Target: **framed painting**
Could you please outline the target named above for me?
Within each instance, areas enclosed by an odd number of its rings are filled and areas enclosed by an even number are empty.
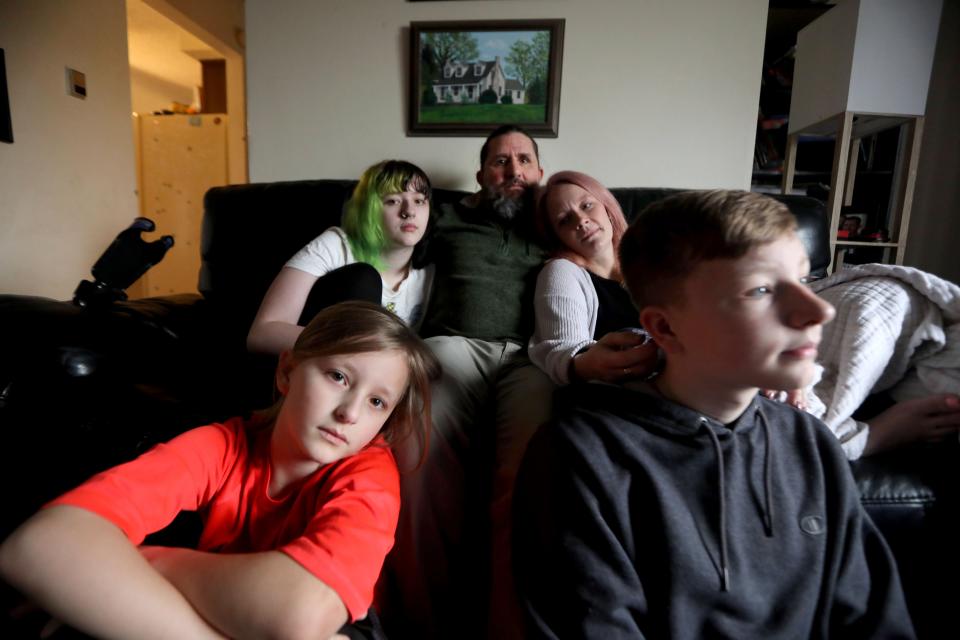
[[[484,136],[502,124],[518,124],[538,137],[557,137],[558,131],[562,50],[565,19],[529,20],[413,22],[410,27],[409,113],[408,136]]]
[[[5,67],[5,56],[4,49],[0,47],[0,142],[13,143],[13,136],[9,98]]]

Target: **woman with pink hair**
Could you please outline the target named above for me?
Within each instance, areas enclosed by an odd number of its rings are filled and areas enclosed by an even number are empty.
[[[656,369],[657,348],[639,327],[638,313],[623,286],[617,250],[627,224],[619,204],[609,190],[592,177],[575,171],[563,171],[552,176],[538,194],[534,224],[543,244],[554,256],[545,264],[538,278],[535,296],[536,329],[527,349],[531,360],[549,375],[554,382],[561,385],[577,380],[598,380],[606,382],[620,382],[633,378],[646,378]]]

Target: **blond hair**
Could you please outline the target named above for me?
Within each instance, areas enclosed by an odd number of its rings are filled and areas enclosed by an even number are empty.
[[[417,438],[421,462],[425,452],[430,428],[430,382],[438,378],[441,371],[439,362],[424,342],[396,315],[376,304],[359,301],[350,301],[332,305],[320,311],[307,325],[296,340],[290,355],[291,365],[296,366],[310,358],[385,351],[399,351],[404,355],[408,371],[407,387],[379,433],[394,447],[411,436]],[[282,395],[273,406],[260,415],[272,425],[283,403]]]
[[[620,247],[620,262],[626,285],[638,310],[650,304],[665,304],[682,301],[683,281],[700,262],[714,259],[739,258],[754,247],[771,242],[797,229],[796,219],[784,204],[764,195],[742,191],[715,190],[686,192],[670,196],[649,205],[639,215],[623,236]]]

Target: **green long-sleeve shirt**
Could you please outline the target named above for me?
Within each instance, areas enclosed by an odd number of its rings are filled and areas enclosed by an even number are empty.
[[[533,296],[537,274],[546,255],[526,229],[527,219],[504,221],[486,207],[474,208],[464,203],[442,205],[437,223],[437,234],[431,244],[431,253],[436,267],[433,291],[421,333],[426,337],[434,335],[456,335],[487,340],[502,340],[524,344],[533,331]]]

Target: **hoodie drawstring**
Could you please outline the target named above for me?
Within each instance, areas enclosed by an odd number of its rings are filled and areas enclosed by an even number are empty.
[[[730,583],[728,563],[726,498],[725,481],[725,472],[723,452],[718,436],[705,420],[701,418],[701,424],[707,432],[713,445],[717,458],[717,466],[719,503],[720,553],[720,569],[721,591],[729,591]],[[758,406],[757,411],[764,433],[765,442],[764,453],[764,502],[762,518],[765,532],[769,538],[773,535],[772,475],[770,427],[762,410]]]
[[[724,461],[722,449],[717,436],[704,419],[701,423],[706,430],[714,446],[717,458],[719,501],[720,539],[720,569],[721,591],[729,591],[729,584],[727,538]]]
[[[757,412],[764,431],[765,440],[764,461],[764,507],[765,511],[763,519],[766,535],[771,538],[773,534],[773,508],[771,495],[772,491],[771,437],[769,425],[761,408],[757,406]]]

